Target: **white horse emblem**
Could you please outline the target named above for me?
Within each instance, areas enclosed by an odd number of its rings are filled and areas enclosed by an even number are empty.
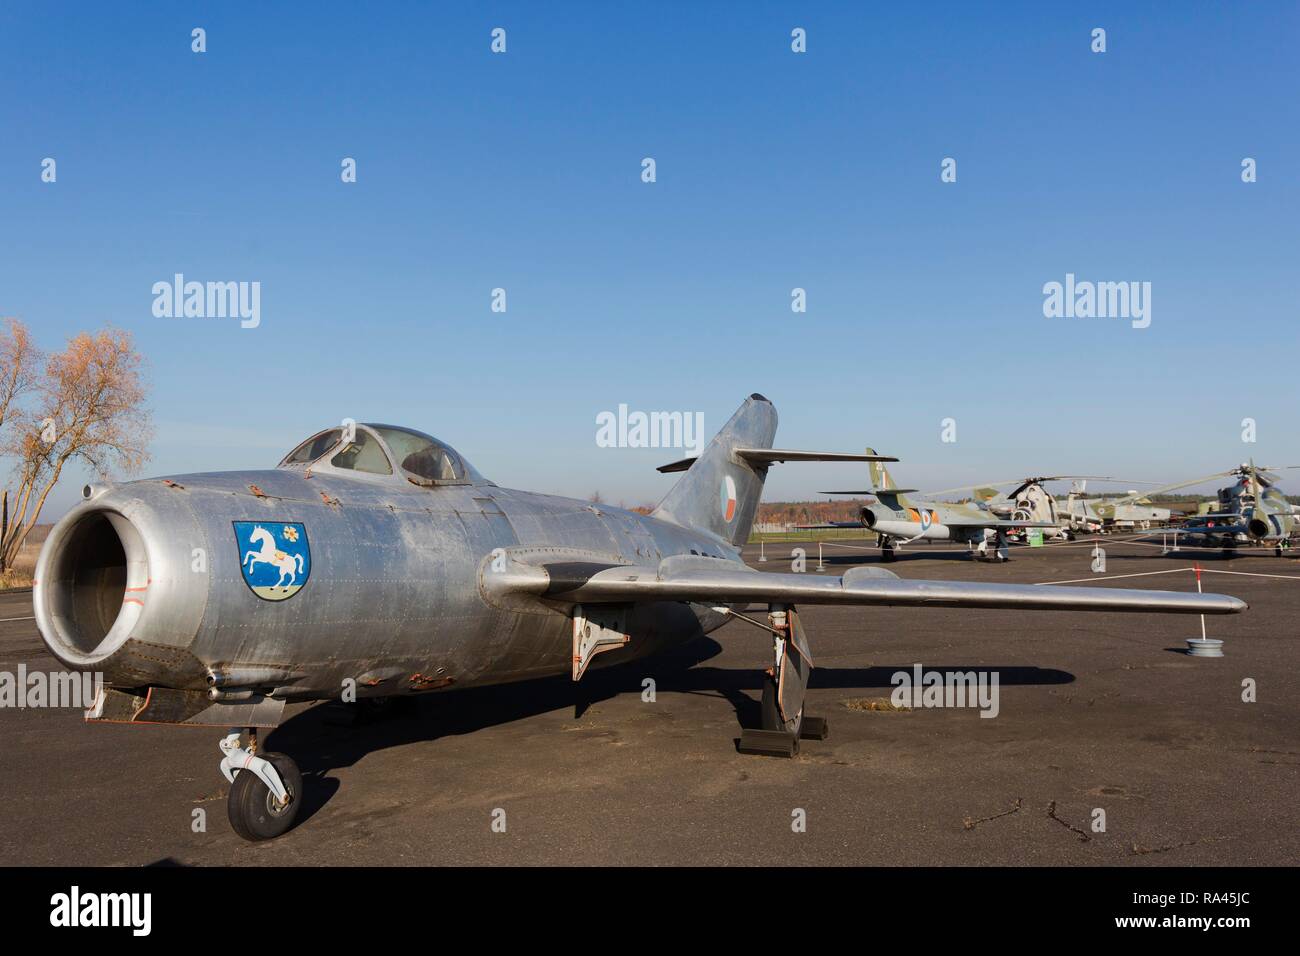
[[[249,550],[244,556],[243,563],[250,574],[258,563],[269,563],[279,571],[279,579],[272,589],[287,589],[295,584],[298,576],[305,569],[302,553],[289,554],[277,548],[274,536],[271,532],[260,526],[255,526],[249,536],[250,542],[260,544],[260,551]]]

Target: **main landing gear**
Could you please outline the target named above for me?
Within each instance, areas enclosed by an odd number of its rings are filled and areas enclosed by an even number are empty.
[[[1004,562],[1009,560],[1009,552],[1006,535],[1003,531],[999,530],[992,535],[992,539],[995,543],[994,547],[990,549],[990,536],[986,535],[971,553],[972,557],[978,560],[992,560],[998,562]]]
[[[224,755],[219,768],[231,784],[227,805],[229,820],[236,834],[249,841],[267,840],[281,835],[291,827],[299,810],[303,788],[301,774],[295,762],[285,754],[270,752],[259,755],[257,751],[257,728],[247,728],[249,747],[241,748],[241,730],[233,727],[231,733],[219,743]]]
[[[804,702],[809,674],[813,666],[805,632],[794,608],[786,605],[770,605],[767,626],[750,618],[743,619],[770,632],[773,637],[773,666],[765,671],[761,705],[761,729],[747,729],[742,732],[738,751],[745,754],[786,757],[792,757],[798,753],[800,739],[825,739],[828,735],[828,724],[824,718],[808,716],[804,712]]]
[[[878,541],[881,552],[881,560],[885,562],[891,562],[896,560],[896,554],[895,545],[892,539],[884,535],[880,535]]]

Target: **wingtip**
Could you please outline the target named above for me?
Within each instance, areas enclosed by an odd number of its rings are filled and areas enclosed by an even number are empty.
[[[1232,595],[1212,594],[1207,594],[1202,597],[1214,599],[1214,610],[1210,613],[1235,614],[1248,609],[1250,605],[1245,601]]]

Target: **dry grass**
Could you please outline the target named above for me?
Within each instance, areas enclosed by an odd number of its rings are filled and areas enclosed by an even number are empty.
[[[13,570],[0,574],[0,591],[15,589],[26,589],[32,586],[32,575],[30,571]]]
[[[0,590],[15,588],[31,588],[32,578],[40,549],[52,526],[47,524],[34,527],[20,550],[13,567],[0,575]]]
[[[849,709],[861,711],[889,713],[903,713],[910,712],[912,708],[905,706],[896,706],[889,698],[878,697],[874,698],[854,698],[842,700],[842,705]]]

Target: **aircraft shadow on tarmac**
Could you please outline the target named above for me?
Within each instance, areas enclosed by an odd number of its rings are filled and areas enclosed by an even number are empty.
[[[353,766],[369,752],[470,733],[572,706],[576,720],[592,705],[624,694],[641,694],[643,678],[654,676],[657,692],[721,695],[733,706],[740,729],[760,726],[761,667],[729,668],[698,666],[721,652],[721,644],[707,636],[654,658],[590,670],[578,685],[563,677],[438,693],[422,697],[394,699],[391,712],[377,719],[364,718],[349,726],[339,725],[337,715],[353,704],[323,703],[296,713],[266,736],[264,749],[292,754],[307,783],[297,826],[323,807],[339,789],[339,780],[328,775],[332,769]],[[899,671],[912,672],[912,662],[859,668],[814,667],[809,684],[811,689],[892,690],[891,677]],[[1060,685],[1074,682],[1076,676],[1066,671],[1025,666],[982,666],[980,672],[998,671],[1000,686]],[[972,671],[972,665],[925,664],[927,671]]]
[[[1108,564],[1119,562],[1140,561],[1148,560],[1152,557],[1161,557],[1171,560],[1185,560],[1190,562],[1205,563],[1229,562],[1249,558],[1264,559],[1291,567],[1290,561],[1285,558],[1279,558],[1268,548],[1247,548],[1231,550],[1215,549],[1205,549],[1183,546],[1176,552],[1162,553],[1156,550],[1145,553],[1121,553],[1114,549],[1109,549],[1103,544]]]

